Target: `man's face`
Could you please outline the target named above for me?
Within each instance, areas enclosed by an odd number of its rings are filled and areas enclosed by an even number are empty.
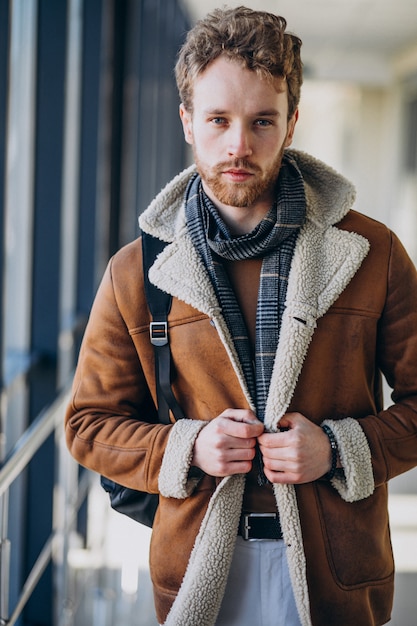
[[[219,56],[196,80],[193,92],[193,110],[192,114],[181,106],[180,110],[186,141],[193,146],[194,158],[206,192],[217,206],[227,212],[229,206],[259,212],[260,220],[274,201],[275,187],[284,149],[291,143],[297,114],[287,123],[288,103],[286,82],[279,78],[269,81],[242,67],[238,63]]]

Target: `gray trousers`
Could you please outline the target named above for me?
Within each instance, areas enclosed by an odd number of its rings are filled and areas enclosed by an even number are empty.
[[[296,607],[289,574],[284,541],[246,541],[238,536],[222,606],[215,626],[301,626]]]

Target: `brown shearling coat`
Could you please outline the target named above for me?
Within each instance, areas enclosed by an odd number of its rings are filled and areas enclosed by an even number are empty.
[[[389,620],[392,602],[394,572],[387,507],[387,481],[417,465],[417,272],[395,235],[381,224],[350,209],[355,195],[349,183],[329,168],[305,154],[292,151],[305,180],[308,217],[297,242],[289,280],[286,306],[264,423],[270,431],[276,430],[281,416],[288,410],[300,411],[316,423],[329,423],[337,439],[345,475],[296,486],[276,485],[275,495],[282,524],[295,598],[303,626],[358,626],[380,626]],[[170,426],[156,424],[153,348],[149,341],[149,314],[143,290],[140,239],[121,249],[110,262],[98,292],[83,341],[66,420],[66,437],[71,454],[83,465],[129,487],[161,494],[160,503],[153,531],[150,561],[158,620],[170,626],[214,626],[234,546],[245,477],[193,479],[189,474],[193,442],[204,424],[228,407],[243,408],[252,406],[233,345],[205,269],[191,243],[185,224],[182,197],[192,169],[172,180],[141,217],[141,228],[169,242],[149,273],[153,282],[174,295],[169,321],[171,348],[175,370],[174,393],[188,418]],[[391,407],[383,408],[381,371],[393,389]]]

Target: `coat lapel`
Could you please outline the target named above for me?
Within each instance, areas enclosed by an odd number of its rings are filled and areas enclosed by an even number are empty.
[[[249,405],[254,409],[253,400],[249,393],[240,361],[229,330],[224,318],[208,273],[202,262],[187,233],[183,231],[181,235],[172,243],[167,245],[158,257],[149,272],[149,277],[152,283],[205,314],[213,321],[223,344],[227,352]]]
[[[149,272],[149,278],[155,285],[211,317],[219,315],[220,308],[209,276],[188,234],[183,231],[172,243],[168,244],[157,258]]]
[[[335,227],[321,228],[308,219],[298,238],[289,277],[286,304],[274,366],[266,409],[265,424],[271,432],[277,429],[279,420],[288,408],[319,318],[324,315],[329,308],[343,291],[358,270],[369,250],[369,242],[358,234],[341,230]]]

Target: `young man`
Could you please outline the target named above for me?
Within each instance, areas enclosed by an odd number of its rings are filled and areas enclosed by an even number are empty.
[[[154,357],[149,338],[149,314],[143,289],[140,238],[112,258],[96,297],[80,354],[66,425],[68,446],[78,462],[128,487],[161,495],[153,530],[150,559],[158,621],[175,626],[229,625],[379,626],[390,619],[394,573],[387,509],[387,480],[417,465],[417,273],[397,238],[383,225],[351,210],[355,192],[350,183],[331,169],[306,154],[288,150],[296,127],[301,82],[300,39],[285,32],[284,18],[242,8],[214,11],[192,29],[181,51],[175,72],[182,102],[180,110],[186,141],[192,145],[196,164],[170,182],[140,217],[141,228],[168,243],[149,271],[151,282],[174,296],[169,321],[170,343],[175,372],[172,388],[186,418],[167,426],[156,423]],[[393,389],[393,405],[382,408],[381,372]]]

